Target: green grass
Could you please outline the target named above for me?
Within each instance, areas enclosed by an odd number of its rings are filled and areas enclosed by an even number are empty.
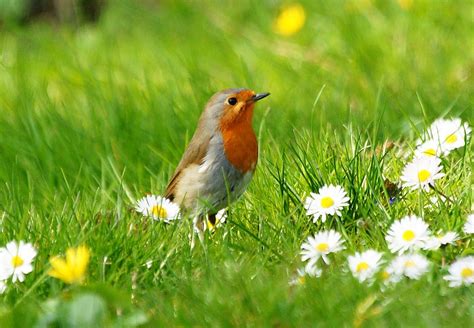
[[[404,281],[382,293],[379,285],[360,285],[347,271],[346,256],[370,247],[386,252],[385,234],[392,221],[410,213],[422,215],[434,231],[441,229],[460,230],[472,207],[472,170],[474,155],[471,143],[443,160],[446,176],[436,187],[453,200],[429,209],[426,205],[431,194],[409,193],[390,207],[382,189],[384,177],[396,182],[406,161],[401,154],[412,149],[421,131],[439,116],[460,117],[472,125],[473,65],[472,2],[417,1],[406,11],[395,1],[305,1],[308,18],[303,30],[288,39],[272,33],[272,23],[280,7],[273,1],[207,1],[185,2],[161,1],[158,6],[113,2],[97,25],[86,25],[75,29],[41,22],[0,32],[0,247],[12,239],[32,242],[38,250],[33,271],[22,284],[9,284],[7,292],[0,296],[0,326],[28,326],[57,312],[56,324],[66,326],[88,313],[86,305],[96,304],[97,313],[91,316],[99,326],[132,326],[133,322],[151,326],[470,326],[474,319],[473,288],[451,289],[442,279],[441,262],[472,253],[472,239],[464,238],[458,247],[448,246],[443,252],[427,253],[436,268],[419,281]],[[231,207],[228,223],[191,251],[189,241],[192,230],[190,219],[166,226],[133,213],[134,200],[149,192],[162,193],[192,134],[201,111],[211,94],[222,89],[241,86],[273,93],[257,106],[254,123],[260,142],[259,166],[247,193]],[[303,286],[288,286],[288,282],[300,265],[300,246],[307,236],[324,228],[335,228],[345,236],[347,250],[338,254],[320,279],[311,279]],[[348,191],[351,201],[342,219],[313,224],[302,208],[304,197],[326,183],[340,184]],[[93,251],[85,286],[72,288],[47,276],[49,258],[82,243]],[[395,147],[386,153],[375,151],[387,140],[395,140]],[[154,261],[149,270],[144,263]]]

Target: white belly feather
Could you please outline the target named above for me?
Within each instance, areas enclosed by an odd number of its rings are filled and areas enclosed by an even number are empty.
[[[195,164],[190,165],[183,171],[180,179],[175,197],[175,202],[183,206],[195,214],[202,212],[213,211],[217,211],[227,206],[229,202],[237,200],[244,192],[252,178],[254,172],[248,172],[244,174],[234,168],[226,159],[221,157],[216,160],[211,160],[206,156],[205,160],[201,165]]]

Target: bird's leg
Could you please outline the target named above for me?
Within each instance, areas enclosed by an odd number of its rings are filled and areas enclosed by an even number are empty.
[[[197,234],[199,238],[200,243],[204,246],[204,232],[206,228],[206,226],[205,215],[198,215],[194,217],[193,224],[193,229],[195,233],[193,233],[191,243],[191,249],[193,249],[195,245],[195,234]]]
[[[195,235],[194,230],[191,234],[191,239],[190,246],[191,252],[194,249],[195,245]]]

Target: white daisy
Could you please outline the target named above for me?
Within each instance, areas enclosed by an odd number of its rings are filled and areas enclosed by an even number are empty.
[[[306,261],[309,260],[308,265],[311,266],[315,264],[320,257],[322,257],[324,262],[327,264],[331,263],[327,257],[328,253],[333,253],[344,249],[342,237],[339,233],[333,230],[329,230],[327,231],[321,231],[314,235],[314,237],[310,236],[306,239],[308,240],[302,244],[301,249],[302,261]]]
[[[439,157],[442,153],[441,148],[439,144],[440,143],[436,141],[431,139],[424,142],[420,141],[416,149],[415,150],[415,157],[428,157],[430,158],[435,157]]]
[[[0,294],[3,294],[5,291],[7,287],[5,282],[2,280],[0,280]]]
[[[407,254],[399,256],[393,260],[393,266],[397,275],[404,275],[411,279],[418,279],[424,274],[428,271],[430,263],[425,256],[415,253],[413,254]]]
[[[387,234],[386,239],[389,248],[392,253],[399,252],[397,253],[402,253],[408,250],[415,250],[424,247],[430,236],[430,232],[426,223],[420,218],[416,216],[407,216],[399,220],[395,221],[391,226]]]
[[[315,264],[310,265],[309,263],[304,267],[304,271],[306,274],[307,275],[311,277],[320,277],[322,273],[322,270]]]
[[[356,278],[361,282],[371,279],[378,270],[380,265],[382,254],[374,250],[368,250],[361,253],[356,252],[355,255],[348,257],[348,261],[349,267],[354,277]]]
[[[325,185],[319,189],[318,193],[311,193],[309,197],[306,198],[304,206],[307,212],[305,213],[309,216],[313,216],[313,222],[315,222],[321,217],[322,222],[326,222],[326,215],[336,215],[340,217],[342,208],[348,206],[349,199],[344,189],[340,186],[328,185],[330,186]]]
[[[30,273],[33,269],[32,262],[37,253],[34,247],[30,243],[26,243],[22,241],[19,242],[11,241],[5,247],[0,249],[0,280],[5,280],[11,277],[13,282],[19,281],[23,282],[26,274]]]
[[[434,121],[428,130],[428,134],[436,141],[441,145],[442,152],[446,155],[452,150],[459,148],[464,146],[466,137],[470,135],[471,129],[467,123],[462,123],[461,119],[457,118],[447,120],[449,119],[438,119]]]
[[[430,186],[434,186],[436,180],[444,176],[444,173],[439,172],[443,169],[441,164],[441,160],[436,157],[420,157],[414,159],[404,167],[401,177],[403,187],[411,188],[413,190],[418,189],[422,189],[429,192]]]
[[[441,233],[436,236],[433,236],[428,239],[423,247],[424,249],[429,250],[435,250],[439,248],[440,246],[450,244],[454,244],[455,241],[459,239],[459,238],[456,232],[449,231],[445,233]]]
[[[226,222],[227,218],[227,212],[226,208],[224,208],[222,209],[216,213],[215,218],[215,222],[211,222],[208,218],[206,221],[208,230],[212,231],[219,227]]]
[[[163,197],[154,195],[148,195],[138,201],[136,207],[136,211],[155,220],[162,220],[167,223],[180,218],[179,213],[180,215],[179,207],[178,205]]]
[[[311,266],[306,265],[305,267],[297,269],[297,273],[295,277],[288,283],[291,285],[304,285],[306,281],[306,277],[320,277],[322,273],[322,270],[315,265],[311,265]]]
[[[379,275],[384,285],[387,285],[399,282],[401,280],[402,276],[402,275],[397,267],[397,262],[396,264],[394,260],[392,261],[391,261],[389,265],[380,271]]]
[[[469,215],[468,214],[467,220],[463,228],[463,231],[467,234],[474,234],[474,213]]]
[[[474,256],[466,256],[468,257],[461,258],[452,263],[449,268],[449,275],[444,276],[443,279],[449,281],[449,287],[457,287],[462,285],[462,284],[466,285],[470,285],[474,283]]]

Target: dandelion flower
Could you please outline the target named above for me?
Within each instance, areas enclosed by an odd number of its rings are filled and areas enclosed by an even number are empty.
[[[52,277],[59,279],[66,283],[70,284],[77,283],[81,283],[85,276],[90,257],[90,253],[89,249],[85,246],[80,246],[76,248],[69,248],[66,252],[66,259],[61,258],[57,256],[51,258],[50,261],[52,268],[48,273]]]
[[[325,185],[319,189],[318,193],[311,193],[309,197],[306,198],[305,203],[305,207],[307,215],[313,216],[313,222],[315,222],[321,217],[322,222],[326,222],[326,215],[336,215],[340,217],[342,208],[348,206],[349,199],[346,195],[345,190],[341,186]]]
[[[390,251],[393,253],[402,253],[408,250],[415,250],[424,247],[430,236],[430,232],[426,223],[421,218],[414,216],[407,216],[399,220],[395,221],[391,226],[386,237]]]
[[[361,253],[356,252],[355,255],[348,257],[348,261],[349,267],[354,277],[358,279],[360,283],[370,279],[371,279],[378,270],[380,265],[382,254],[374,250],[368,250]]]
[[[467,220],[463,228],[463,231],[467,234],[474,234],[474,213],[469,215],[468,214]]]
[[[430,263],[425,256],[415,253],[413,254],[409,254],[401,255],[394,259],[393,264],[396,274],[400,275],[404,275],[409,278],[417,280],[424,274],[428,271]]]
[[[307,241],[302,244],[301,249],[302,261],[306,261],[309,260],[308,265],[311,266],[315,264],[320,257],[322,257],[324,262],[327,264],[331,263],[327,257],[328,254],[336,252],[344,249],[342,237],[339,233],[333,230],[319,232],[313,236],[308,236]]]
[[[274,28],[275,32],[281,35],[286,36],[290,36],[298,32],[303,26],[305,22],[306,18],[306,14],[304,9],[302,5],[298,4],[293,4],[283,8],[281,12],[276,19],[274,24]]]
[[[438,119],[434,121],[428,130],[428,134],[436,141],[438,141],[441,147],[443,154],[447,155],[451,151],[455,149],[460,148],[464,146],[466,137],[471,133],[471,129],[467,123],[463,124],[460,118],[456,118],[452,119]]]
[[[412,190],[421,189],[429,191],[430,186],[434,186],[436,180],[444,176],[444,173],[441,173],[442,168],[440,159],[436,157],[420,157],[415,159],[404,167],[402,174],[401,179],[403,183],[403,187],[411,188]]]
[[[450,274],[445,276],[442,278],[449,281],[449,287],[457,287],[463,285],[470,285],[474,283],[474,256],[466,256],[468,257],[461,258],[457,260],[451,264],[448,270]]]
[[[442,153],[441,148],[438,142],[434,140],[431,139],[419,144],[416,149],[415,152],[415,156],[416,158],[421,157],[426,157],[430,158],[435,157],[440,157]]]
[[[136,211],[155,220],[162,220],[167,223],[168,223],[174,220],[179,219],[179,207],[178,205],[163,197],[154,195],[148,195],[138,201],[136,207]]]
[[[413,4],[413,0],[398,0],[399,6],[404,10],[410,10],[410,8],[411,8]]]
[[[437,236],[433,236],[429,238],[426,242],[424,247],[422,248],[429,250],[435,250],[439,248],[440,246],[450,244],[454,244],[455,241],[459,239],[459,238],[456,232],[448,231],[450,232],[442,233],[438,234]]]
[[[30,273],[33,269],[32,263],[37,254],[36,250],[30,243],[26,243],[22,241],[19,242],[11,241],[5,247],[0,249],[0,280],[5,280],[11,277],[13,282],[19,281],[23,282],[26,274]]]

